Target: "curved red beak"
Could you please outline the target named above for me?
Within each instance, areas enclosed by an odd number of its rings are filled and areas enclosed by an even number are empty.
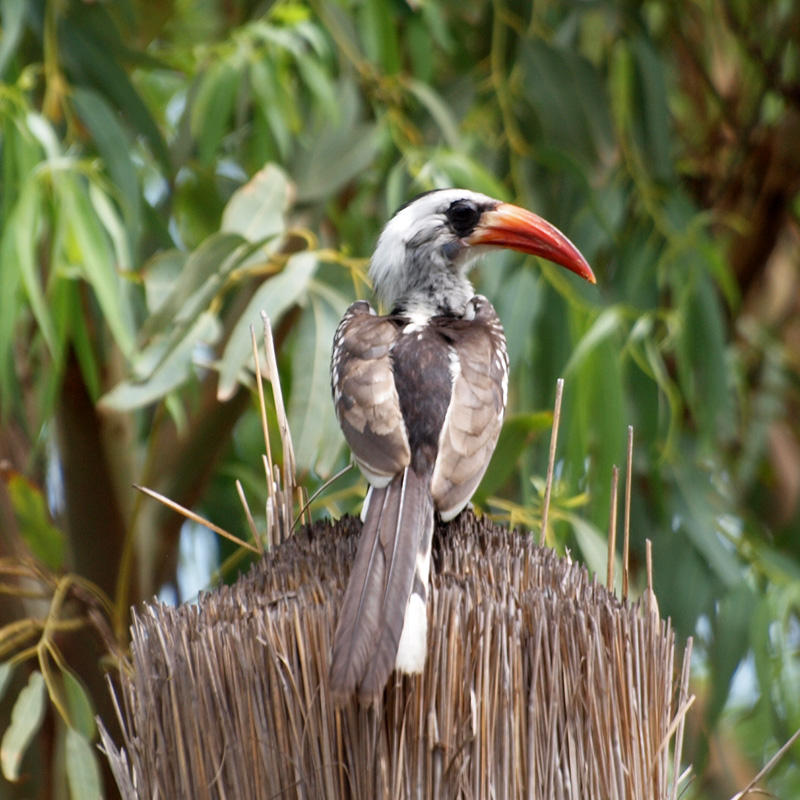
[[[485,245],[508,248],[538,256],[562,266],[574,272],[595,285],[596,279],[589,265],[580,252],[564,234],[547,221],[532,212],[508,203],[500,203],[497,207],[484,213],[474,232],[465,239],[470,245]]]

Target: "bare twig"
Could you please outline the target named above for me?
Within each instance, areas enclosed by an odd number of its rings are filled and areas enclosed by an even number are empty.
[[[800,736],[800,727],[779,749],[759,772],[754,777],[746,787],[731,798],[731,800],[740,800],[747,795],[760,780],[768,774],[794,743]]]

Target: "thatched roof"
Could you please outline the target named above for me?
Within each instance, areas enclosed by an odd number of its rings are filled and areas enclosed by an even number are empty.
[[[102,739],[124,798],[404,797],[663,799],[676,796],[674,762],[679,765],[688,666],[676,664],[674,631],[651,609],[622,603],[576,564],[534,544],[529,536],[501,529],[467,512],[439,529],[430,603],[429,652],[424,676],[391,680],[380,705],[366,710],[355,703],[335,710],[327,691],[328,657],[337,614],[361,524],[352,518],[306,528],[271,552],[235,583],[201,596],[197,604],[176,608],[153,603],[137,611],[132,625],[132,672],[122,676],[120,711],[124,739],[119,750],[105,733]]]

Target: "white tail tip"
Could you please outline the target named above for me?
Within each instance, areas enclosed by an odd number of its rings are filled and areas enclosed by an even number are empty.
[[[395,669],[407,673],[421,673],[424,667],[427,650],[427,610],[426,605],[418,594],[412,593],[407,604],[402,632],[400,638],[395,663]]]

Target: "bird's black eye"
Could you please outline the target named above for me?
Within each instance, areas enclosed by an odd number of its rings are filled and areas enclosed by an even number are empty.
[[[462,237],[469,235],[474,229],[480,218],[482,211],[475,203],[469,200],[457,200],[450,205],[445,214],[453,230],[457,236]]]

